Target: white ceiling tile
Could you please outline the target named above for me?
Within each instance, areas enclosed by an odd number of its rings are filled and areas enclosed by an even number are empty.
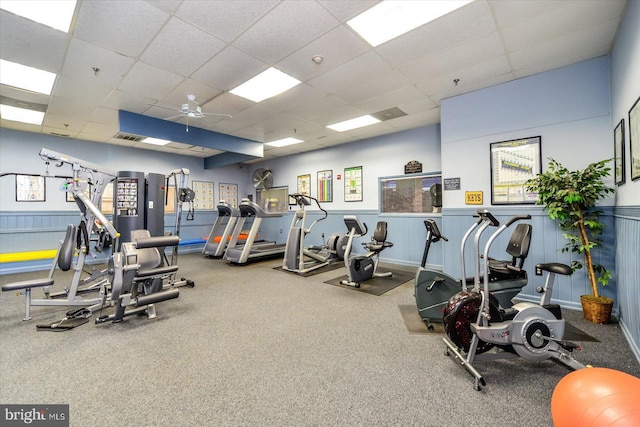
[[[57,129],[57,133],[68,133],[73,132],[77,133],[81,131],[84,127],[90,118],[84,119],[77,118],[64,115],[57,115],[53,113],[47,113],[45,117],[42,125],[52,129]]]
[[[134,59],[119,54],[115,52],[75,38],[73,38],[70,43],[65,61],[65,65],[62,76],[68,78],[80,81],[89,81],[102,86],[106,86],[115,88],[134,64]],[[94,71],[93,68],[98,68],[98,72]]]
[[[176,75],[153,66],[142,62],[136,62],[119,86],[118,89],[133,95],[144,96],[148,98],[158,99],[162,99],[184,80],[182,77]]]
[[[398,107],[406,113],[414,113],[416,110],[406,111],[400,107],[400,104],[408,103],[412,101],[419,104],[423,110],[433,108],[436,106],[420,89],[412,85],[408,85],[393,91],[385,92],[378,92],[378,96],[374,96],[360,102],[354,103],[354,106],[366,112],[373,113],[394,107]]]
[[[115,90],[104,102],[103,107],[114,110],[124,110],[136,113],[142,114],[145,110],[149,109],[149,104],[157,103],[157,99],[144,96],[140,96],[136,93],[129,93],[122,90]]]
[[[138,57],[150,42],[168,18],[168,14],[146,2],[140,1],[103,0],[99,1],[84,1],[79,3],[80,8],[73,35],[83,40],[128,56]]]
[[[165,25],[141,56],[141,60],[157,67],[182,76],[189,76],[214,55],[225,47],[226,43],[178,18],[174,17]],[[191,41],[185,43],[185,39]]]
[[[312,86],[327,93],[334,94],[359,84],[364,81],[378,77],[391,71],[391,67],[376,53],[371,51],[353,60],[316,77],[307,82]]]
[[[345,22],[356,16],[375,5],[380,0],[343,0],[339,1],[333,0],[320,0],[319,3],[329,10],[332,14],[342,21]]]
[[[276,0],[219,0],[213,1],[191,0],[185,0],[176,13],[176,15],[198,26],[213,35],[227,42],[231,42],[235,39],[269,10],[279,2]]]
[[[260,103],[263,107],[268,108],[274,111],[281,112],[289,110],[296,110],[299,105],[304,104],[312,103],[313,100],[323,98],[327,94],[306,84],[302,83],[274,97],[266,99]]]
[[[55,73],[60,73],[63,62],[65,52],[68,42],[68,35],[64,33],[21,17],[16,16],[4,10],[0,10],[0,50],[2,59],[41,69]]]
[[[255,103],[244,98],[233,95],[227,92],[224,92],[207,103],[201,105],[203,111],[224,114],[228,114],[233,116],[255,105]]]
[[[196,102],[202,107],[203,112],[213,112],[204,108],[204,105],[222,93],[220,90],[204,85],[191,79],[185,79],[165,97],[158,102],[163,104],[174,106],[178,108],[183,104],[187,102],[187,95],[191,94],[196,96],[195,97]]]
[[[617,29],[616,21],[612,20],[607,24],[603,24],[559,38],[539,43],[529,48],[520,50],[509,55],[510,61],[517,76],[521,77],[542,71],[561,67],[606,54],[609,52],[613,38]]]
[[[169,13],[173,13],[179,7],[182,2],[182,0],[147,0],[150,4],[163,10]]]
[[[274,64],[291,53],[338,25],[338,21],[316,2],[308,1],[289,1],[280,3],[268,14],[263,17],[233,42],[234,46],[267,63]]]
[[[118,111],[111,109],[99,107],[95,110],[91,120],[95,122],[104,123],[108,124],[111,123],[118,123]]]
[[[505,55],[501,40],[497,32],[493,32],[481,37],[474,39],[469,42],[460,44],[450,49],[436,53],[405,66],[400,69],[410,80],[419,84],[427,80],[444,75],[452,75],[459,69],[467,67],[469,64],[473,64],[485,61],[489,59]]]
[[[457,45],[496,31],[495,23],[488,5],[484,0],[477,0],[436,20],[377,47],[378,53],[393,64],[402,65],[412,62],[424,57],[453,47]]]
[[[207,85],[227,91],[232,89],[270,67],[267,64],[231,46],[229,46],[213,57],[192,75],[193,79]]]
[[[561,7],[563,3],[574,2],[571,0],[562,0],[564,1],[552,0],[520,1],[489,0],[489,4],[499,27],[504,27],[524,21],[544,12],[553,11]]]
[[[510,53],[536,44],[554,40],[574,33],[609,20],[617,19],[621,13],[625,2],[615,1],[600,1],[594,2],[580,1],[568,6],[571,2],[563,3],[561,7],[557,7],[538,14],[531,18],[500,30],[505,46]],[[544,31],[539,30],[544,27]]]
[[[96,105],[88,105],[75,102],[69,102],[67,99],[55,96],[52,96],[46,113],[61,116],[72,117],[87,121],[90,120],[97,107]]]
[[[303,81],[328,71],[346,62],[363,54],[369,49],[369,45],[344,26],[338,26],[327,33],[291,54],[276,64],[276,67],[282,71]],[[324,59],[319,65],[311,60],[315,55],[321,55]]]
[[[403,87],[410,85],[410,83],[404,75],[397,71],[393,71],[379,77],[369,80],[355,86],[336,93],[335,95],[340,98],[351,104],[355,104],[364,100],[378,96],[381,94],[391,92]]]
[[[72,102],[78,102],[87,105],[95,105],[96,108],[103,103],[114,90],[112,87],[107,87],[87,81],[79,80],[60,76],[56,82],[56,87],[57,93],[62,93],[64,98]]]
[[[90,122],[86,123],[81,132],[85,134],[91,134],[97,136],[101,140],[107,139],[118,133],[119,127],[112,123],[111,124],[107,124],[95,122]]]
[[[502,82],[513,78],[507,58],[504,56],[480,63],[471,63],[470,66],[457,70],[455,75],[443,75],[424,82],[419,86],[422,89],[430,96],[439,100],[443,98],[476,90],[486,86],[483,84],[488,81],[493,82]],[[455,78],[459,79],[458,85],[453,81]]]
[[[337,97],[332,95],[330,95],[317,99],[310,103],[305,104],[295,108],[294,113],[311,121],[328,124],[328,117],[333,114],[334,111],[345,108],[349,108],[354,111],[346,102]]]

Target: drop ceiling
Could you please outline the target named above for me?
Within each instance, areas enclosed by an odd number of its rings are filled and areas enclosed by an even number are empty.
[[[42,127],[1,119],[1,127],[58,136],[207,158],[224,153],[218,149],[176,142],[163,146],[152,146],[138,141],[119,138],[118,110],[122,110],[162,120],[178,114],[163,107],[174,106],[177,111],[193,93],[205,113],[231,114],[189,120],[189,126],[263,143],[289,137],[303,139],[304,143],[280,148],[264,145],[264,159],[285,156],[438,123],[442,99],[601,56],[610,52],[627,0],[566,0],[532,1],[479,0],[373,49],[345,23],[378,2],[367,0],[214,0],[127,0],[79,0],[70,32],[66,34],[0,10],[0,58],[59,74],[50,97],[1,85],[0,95],[27,104],[46,104],[46,114]],[[232,88],[272,66],[300,80],[301,84],[273,98],[256,103],[229,93]],[[388,120],[341,134],[325,126],[365,114],[379,114]],[[170,119],[187,127],[184,117]],[[319,64],[312,59],[319,54],[324,59]]]

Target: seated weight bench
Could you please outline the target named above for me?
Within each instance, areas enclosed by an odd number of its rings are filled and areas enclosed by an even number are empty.
[[[18,294],[24,293],[25,297],[25,314],[23,318],[24,321],[31,320],[30,309],[32,302],[32,288],[48,288],[54,284],[53,273],[57,265],[62,271],[68,271],[71,267],[73,260],[75,246],[75,241],[77,229],[75,225],[70,224],[67,228],[65,236],[58,249],[54,261],[49,277],[38,279],[34,279],[5,284],[1,287],[3,292],[14,291],[19,291]],[[48,304],[33,304],[36,305],[50,305]]]

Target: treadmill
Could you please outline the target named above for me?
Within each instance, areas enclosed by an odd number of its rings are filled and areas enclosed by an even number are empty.
[[[240,213],[239,209],[235,208],[230,204],[221,200],[217,206],[218,216],[214,223],[205,245],[202,251],[203,254],[211,258],[223,258],[228,243],[235,228],[237,221],[240,217]]]
[[[286,247],[285,243],[280,244],[269,241],[257,241],[256,237],[260,227],[263,218],[282,217],[282,214],[277,212],[271,213],[264,210],[257,204],[245,198],[240,204],[238,209],[240,213],[230,240],[224,255],[223,259],[234,264],[245,264],[252,260],[263,258],[271,258],[283,255]],[[245,242],[239,241],[239,237],[247,221],[251,221],[251,227]]]

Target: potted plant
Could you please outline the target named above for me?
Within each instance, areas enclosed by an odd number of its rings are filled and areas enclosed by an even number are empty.
[[[603,265],[594,263],[591,251],[600,244],[599,238],[603,231],[605,224],[599,220],[601,211],[596,208],[597,201],[616,191],[612,188],[607,187],[602,180],[610,175],[610,168],[605,165],[612,159],[603,160],[589,165],[584,170],[570,171],[551,157],[547,171],[526,182],[527,190],[539,194],[536,204],[543,204],[550,219],[557,220],[565,238],[569,241],[560,251],[582,254],[584,262],[575,259],[571,265],[574,271],[584,267],[588,277],[592,294],[581,296],[584,318],[595,323],[609,323],[613,302],[611,298],[600,296],[598,284],[606,285],[611,278],[611,273]]]

